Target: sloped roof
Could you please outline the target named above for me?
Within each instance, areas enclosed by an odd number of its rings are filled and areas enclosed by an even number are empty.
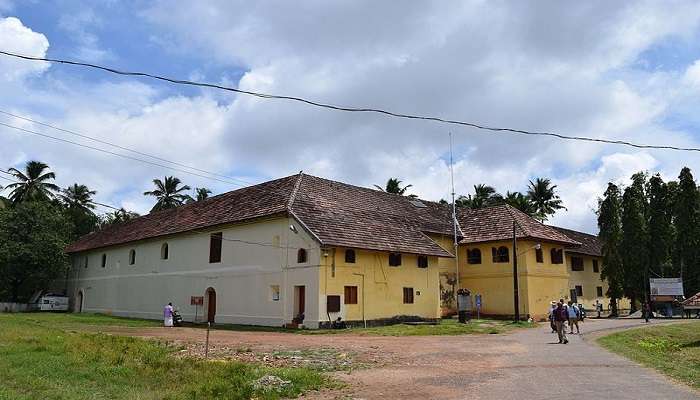
[[[599,238],[595,235],[564,228],[551,226],[555,229],[572,239],[581,243],[581,246],[567,251],[567,252],[600,257],[602,256],[602,243]]]
[[[424,232],[452,234],[451,218],[449,208],[443,205],[346,184],[303,174],[299,174],[232,191],[209,199],[146,215],[119,225],[115,225],[83,237],[69,246],[67,252],[77,252],[221,225],[232,224],[270,216],[293,214],[325,245],[451,257],[452,255],[428,237]]]
[[[513,222],[516,222],[516,239],[533,239],[557,243],[567,246],[577,247],[582,244],[552,227],[541,223],[533,218],[509,205],[504,204],[480,209],[459,209],[457,217],[464,236],[460,243],[464,244],[513,239]]]
[[[689,307],[700,307],[700,292],[687,299],[682,302],[682,305]]]

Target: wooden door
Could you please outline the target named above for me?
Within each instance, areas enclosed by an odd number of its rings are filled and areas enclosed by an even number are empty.
[[[82,291],[77,293],[79,294],[78,295],[76,300],[77,304],[76,303],[75,310],[79,313],[83,312],[82,311],[83,303],[83,295]]]
[[[298,295],[299,296],[298,300],[299,310],[299,314],[305,314],[305,286],[299,286]]]
[[[207,310],[208,311],[207,316],[207,321],[213,323],[215,322],[216,304],[216,294],[214,289],[210,288],[207,292],[207,301],[208,305]]]

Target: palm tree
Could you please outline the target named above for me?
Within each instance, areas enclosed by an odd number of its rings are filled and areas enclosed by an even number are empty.
[[[474,195],[460,196],[456,201],[456,206],[461,207],[465,207],[475,209],[491,206],[503,203],[503,196],[496,192],[495,188],[491,186],[483,184],[474,185]]]
[[[528,196],[516,191],[517,192],[513,192],[507,191],[503,202],[531,216],[534,216],[536,212],[534,204]]]
[[[181,182],[180,179],[172,176],[166,176],[164,182],[159,179],[154,179],[153,182],[156,188],[156,190],[144,192],[144,195],[156,197],[158,199],[151,212],[174,208],[180,206],[192,198],[188,194],[181,194],[191,189],[188,185],[180,186]]]
[[[8,185],[6,189],[12,189],[9,198],[14,205],[23,201],[48,200],[55,198],[54,192],[59,192],[60,188],[56,185],[48,181],[55,180],[55,174],[52,172],[46,172],[48,165],[38,161],[28,161],[23,172],[15,168],[11,168],[7,171],[19,182]]]
[[[378,185],[374,185],[378,190],[383,191],[387,193],[397,194],[402,196],[406,194],[407,190],[413,186],[411,184],[401,187],[402,181],[397,178],[389,178],[384,188]],[[414,197],[416,196],[411,196]]]
[[[535,209],[535,218],[539,219],[542,222],[546,221],[550,215],[554,214],[558,209],[565,209],[560,198],[556,193],[557,185],[552,185],[550,179],[546,178],[537,178],[534,182],[530,179],[527,195],[531,200]]]
[[[138,213],[128,211],[123,208],[118,209],[120,210],[115,210],[114,212],[105,214],[105,216],[101,219],[100,224],[100,228],[104,228],[111,225],[123,223],[140,216]]]
[[[195,189],[196,195],[196,201],[201,201],[207,199],[212,192],[210,189],[206,188],[197,188]]]
[[[61,201],[66,208],[80,210],[91,214],[96,205],[92,201],[92,196],[96,194],[97,192],[93,190],[89,190],[87,186],[75,183],[62,191]]]

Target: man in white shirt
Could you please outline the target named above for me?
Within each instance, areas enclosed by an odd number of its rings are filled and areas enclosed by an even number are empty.
[[[578,325],[579,312],[577,306],[570,301],[568,303],[568,310],[567,308],[569,318],[568,321],[569,322],[570,334],[571,334],[575,333],[573,331],[574,325],[576,326],[577,334],[580,334],[579,323]]]

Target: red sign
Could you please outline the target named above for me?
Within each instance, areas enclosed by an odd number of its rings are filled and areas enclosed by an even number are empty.
[[[191,296],[191,305],[203,305],[204,299],[204,297],[202,296]]]

